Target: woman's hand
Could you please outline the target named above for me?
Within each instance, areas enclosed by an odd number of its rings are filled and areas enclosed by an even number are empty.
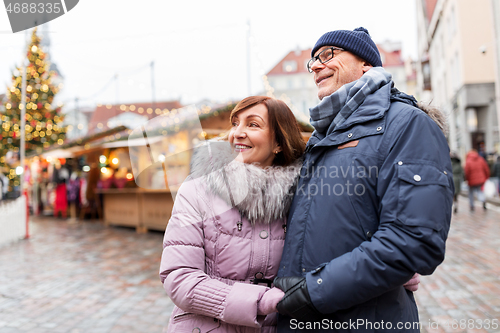
[[[265,292],[260,300],[257,304],[258,305],[257,314],[260,315],[267,315],[277,311],[276,307],[278,303],[284,297],[284,292],[278,288],[275,287],[270,289]]]
[[[418,273],[414,273],[416,274],[407,282],[403,285],[406,289],[411,291],[414,292],[418,290],[420,281],[420,276]]]

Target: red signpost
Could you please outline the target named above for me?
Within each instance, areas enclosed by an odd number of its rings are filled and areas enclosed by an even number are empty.
[[[26,205],[26,230],[25,239],[29,239],[30,238],[29,231],[29,206],[28,195],[28,191],[25,189],[23,192],[24,197],[25,195]]]

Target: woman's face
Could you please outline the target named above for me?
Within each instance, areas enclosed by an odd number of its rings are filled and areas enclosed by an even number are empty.
[[[246,163],[257,163],[263,168],[272,165],[276,151],[281,151],[281,147],[276,143],[273,132],[269,125],[268,112],[267,107],[263,104],[259,104],[255,106],[240,112],[231,119],[232,127],[228,137],[232,148],[238,155],[236,160]]]

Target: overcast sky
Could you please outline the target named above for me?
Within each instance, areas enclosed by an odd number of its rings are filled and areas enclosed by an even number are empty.
[[[240,99],[248,95],[247,81],[247,22],[250,21],[251,79],[251,95],[264,91],[261,76],[267,72],[291,50],[312,47],[318,38],[327,31],[365,26],[377,43],[389,40],[403,42],[403,55],[415,57],[417,44],[415,0],[385,0],[265,1],[198,1],[145,0],[141,1],[121,0],[81,0],[75,8],[63,16],[47,23],[51,42],[50,55],[64,77],[64,87],[57,99],[71,109],[77,96],[81,104],[139,102],[152,100],[150,63],[154,61],[155,67],[154,76],[156,101],[178,99],[185,103],[192,103],[204,98],[217,101]],[[20,63],[26,46],[26,32],[12,33],[6,11],[1,8],[0,13],[0,94],[11,84],[11,70]]]

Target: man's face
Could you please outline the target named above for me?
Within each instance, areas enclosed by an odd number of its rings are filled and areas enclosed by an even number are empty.
[[[372,67],[369,63],[348,51],[335,51],[335,56],[330,60],[323,64],[319,61],[316,61],[311,67],[314,74],[314,80],[318,88],[318,97],[321,101],[325,97],[330,95],[346,84],[359,79],[367,71]],[[332,46],[322,46],[314,55],[316,56],[325,49]]]

